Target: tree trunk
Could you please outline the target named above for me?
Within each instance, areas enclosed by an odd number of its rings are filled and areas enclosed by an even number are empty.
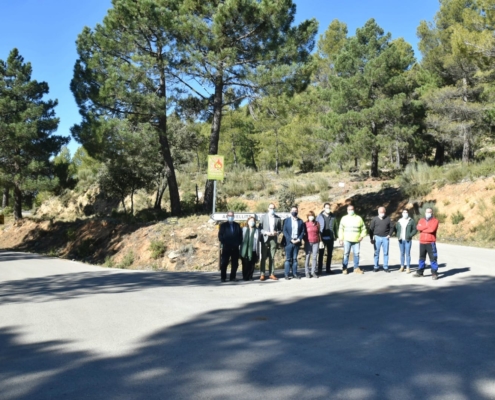
[[[235,146],[234,138],[232,136],[232,143],[231,141],[232,147],[233,157],[234,165],[237,166],[237,157],[236,153]]]
[[[379,149],[377,144],[376,143],[376,139],[375,142],[372,147],[371,162],[371,169],[370,173],[371,177],[379,177],[379,171],[378,167],[379,157]],[[373,121],[371,124],[372,129],[372,133],[375,138],[377,138],[378,133],[378,129],[375,123]]]
[[[258,172],[258,168],[256,163],[254,155],[254,151],[251,151],[251,159],[252,165],[256,172]]]
[[[9,195],[10,197],[9,189],[8,187],[4,187],[3,192],[2,208],[8,207],[9,205]]]
[[[470,128],[465,128],[464,134],[464,138],[462,158],[462,162],[465,163],[470,163],[471,147],[469,129]]]
[[[396,140],[396,167],[397,169],[401,169],[401,153],[398,140],[397,142]]]
[[[276,137],[275,146],[275,158],[276,156],[275,165],[275,171],[278,176],[279,174],[279,148],[278,135],[278,131],[279,130],[275,129],[275,139]]]
[[[156,210],[161,210],[161,204],[165,189],[167,188],[167,183],[164,171],[163,173],[160,174],[160,179],[159,183],[157,187],[157,192],[155,200],[154,207],[152,207]]]
[[[125,196],[121,198],[121,202],[124,210],[124,212],[127,216],[127,213],[125,203]]]
[[[435,154],[434,163],[437,166],[443,166],[445,161],[445,146],[443,143],[439,142],[437,142]]]
[[[15,220],[19,220],[23,218],[22,215],[22,192],[20,188],[16,185],[14,187],[14,216]]]
[[[218,146],[221,126],[223,105],[223,89],[224,87],[221,72],[219,72],[215,86],[215,93],[213,103],[213,119],[210,136],[209,155],[214,155],[218,154]],[[212,210],[213,205],[214,187],[214,182],[211,180],[207,180],[205,188],[204,199],[203,205],[205,210],[208,211]]]
[[[379,162],[379,151],[377,146],[375,145],[373,145],[372,150],[371,169],[371,177],[379,177],[378,160]]]
[[[167,180],[170,194],[171,214],[174,216],[181,216],[181,208],[179,190],[178,186],[169,143],[167,136],[167,116],[164,109],[164,113],[159,119],[159,139],[161,151],[165,164],[165,173]],[[166,99],[167,94],[166,89],[165,74],[163,68],[161,70],[160,85],[161,97]]]
[[[463,147],[462,162],[465,163],[469,163],[470,159],[471,150],[470,141],[470,129],[467,127],[464,128]],[[467,79],[463,77],[463,102],[466,103],[468,102],[467,89]]]

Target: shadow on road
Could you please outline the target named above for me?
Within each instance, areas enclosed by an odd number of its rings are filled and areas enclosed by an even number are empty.
[[[392,399],[396,400],[445,398],[468,399],[486,399],[494,397],[495,355],[495,279],[491,277],[468,277],[462,285],[430,289],[419,286],[393,286],[375,293],[354,291],[332,293],[324,296],[312,296],[289,302],[266,301],[253,303],[242,308],[218,310],[203,314],[187,322],[159,331],[136,344],[132,352],[120,357],[106,357],[88,352],[67,350],[68,343],[58,342],[23,343],[15,327],[0,330],[0,397],[5,400],[62,399],[229,399]],[[107,277],[107,290],[121,290],[126,278],[129,288],[150,284],[145,274],[138,283],[130,282],[131,277],[121,274]],[[38,296],[49,296],[46,291],[54,291],[54,296],[64,296],[63,282],[48,281],[24,289],[39,292]],[[90,274],[81,276],[82,289],[87,291],[96,278]],[[14,290],[20,295],[21,288],[10,287],[7,292]]]

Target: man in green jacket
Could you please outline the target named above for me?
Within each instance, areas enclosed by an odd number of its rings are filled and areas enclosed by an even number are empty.
[[[360,243],[367,234],[366,228],[363,219],[359,216],[355,214],[354,206],[350,204],[347,208],[348,215],[344,216],[340,221],[339,232],[338,236],[340,244],[344,246],[343,274],[347,274],[347,269],[350,251],[353,250],[354,268],[354,273],[363,274],[363,270],[359,268],[359,263]]]

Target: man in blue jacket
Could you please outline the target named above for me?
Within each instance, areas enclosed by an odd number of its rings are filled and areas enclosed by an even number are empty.
[[[221,264],[220,263],[221,273],[221,282],[226,282],[226,277],[227,267],[230,260],[231,266],[230,281],[237,281],[236,274],[238,268],[239,256],[239,249],[242,242],[243,235],[242,234],[242,230],[239,224],[234,221],[234,212],[230,210],[227,214],[228,221],[220,225],[218,237],[222,247]]]
[[[291,267],[292,267],[294,279],[300,279],[297,273],[297,257],[305,231],[305,224],[298,216],[298,208],[294,206],[291,209],[291,217],[284,220],[283,233],[286,245],[285,246],[285,253],[286,257],[285,266],[285,279],[289,281],[289,272]]]

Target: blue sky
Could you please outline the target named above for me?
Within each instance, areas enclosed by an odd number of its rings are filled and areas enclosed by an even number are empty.
[[[33,78],[48,83],[50,88],[49,98],[58,99],[59,103],[56,112],[61,121],[57,133],[65,136],[70,135],[70,127],[80,121],[78,110],[69,87],[75,61],[77,57],[75,42],[84,26],[94,27],[96,23],[101,22],[111,4],[111,0],[0,0],[0,59],[5,60],[12,48],[17,47],[25,60],[31,62],[33,67]],[[324,32],[332,20],[337,19],[347,23],[351,35],[370,18],[374,18],[385,31],[392,33],[393,38],[403,37],[417,49],[416,29],[421,20],[432,20],[439,6],[437,0],[296,0],[297,10],[296,22],[315,17],[320,22],[320,33]],[[73,153],[79,145],[72,140],[69,147]]]

